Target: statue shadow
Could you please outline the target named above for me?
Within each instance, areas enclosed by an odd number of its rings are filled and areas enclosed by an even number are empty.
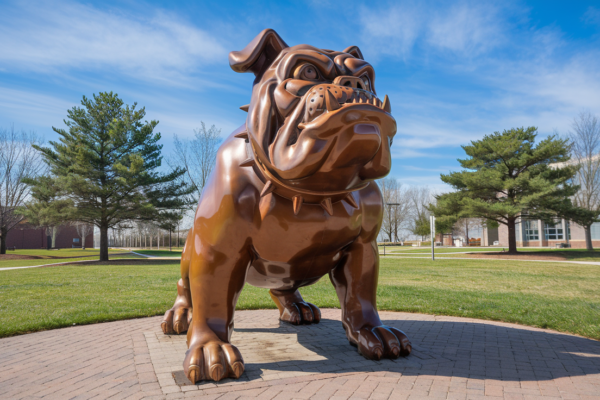
[[[340,320],[324,319],[319,324],[298,326],[281,323],[278,328],[248,328],[235,330],[251,339],[253,335],[265,339],[255,351],[264,355],[272,351],[273,357],[258,357],[265,359],[270,358],[276,361],[256,362],[250,356],[246,360],[246,370],[249,380],[259,378],[264,371],[275,372],[280,377],[314,373],[384,372],[399,372],[405,375],[427,375],[511,381],[536,380],[550,380],[563,377],[600,374],[600,342],[580,337],[554,332],[475,322],[399,320],[383,320],[384,324],[402,329],[412,341],[413,351],[410,356],[393,360],[374,361],[365,359],[347,340]],[[305,349],[283,343],[276,337],[283,334],[297,334],[297,342]],[[246,343],[247,348],[252,350],[252,343]]]

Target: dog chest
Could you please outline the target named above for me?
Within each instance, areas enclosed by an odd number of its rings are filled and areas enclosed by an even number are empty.
[[[310,284],[329,272],[339,261],[343,249],[355,240],[361,230],[361,214],[359,210],[345,206],[342,202],[334,203],[334,215],[329,215],[318,205],[306,204],[296,216],[287,199],[275,198],[270,205],[268,212],[261,216],[261,224],[259,230],[253,239],[253,249],[256,257],[248,272],[247,281],[255,286],[282,289]]]

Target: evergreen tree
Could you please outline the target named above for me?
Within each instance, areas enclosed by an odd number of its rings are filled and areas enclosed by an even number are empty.
[[[516,253],[516,243],[515,226],[523,211],[527,211],[529,218],[548,220],[557,215],[564,215],[571,207],[569,198],[575,193],[578,187],[568,183],[577,171],[577,167],[565,164],[561,167],[549,165],[556,163],[564,163],[569,160],[570,149],[567,140],[553,135],[535,144],[537,127],[506,130],[485,136],[482,140],[472,141],[470,145],[462,146],[469,158],[457,160],[465,170],[441,175],[441,179],[457,191],[437,196],[437,204],[430,207],[435,216],[444,216],[484,218],[490,222],[506,225],[508,229],[509,245],[509,253]]]
[[[430,222],[427,216],[423,214],[416,217],[413,222],[413,227],[411,231],[414,235],[421,236],[422,240],[426,236],[430,235],[431,231]]]
[[[68,111],[65,123],[68,129],[53,128],[60,136],[59,142],[50,142],[50,147],[35,146],[42,153],[51,173],[53,184],[60,188],[63,198],[71,200],[74,208],[73,219],[96,225],[100,230],[100,261],[108,261],[108,229],[122,222],[137,220],[152,220],[163,210],[187,207],[191,190],[180,178],[186,172],[178,168],[169,173],[158,172],[162,160],[161,153],[162,145],[157,144],[162,135],[153,132],[159,121],[142,122],[145,115],[145,108],[136,109],[137,104],[127,105],[116,94],[102,92],[90,99],[83,96],[82,107],[75,107]],[[41,179],[31,183],[37,186],[42,184]]]

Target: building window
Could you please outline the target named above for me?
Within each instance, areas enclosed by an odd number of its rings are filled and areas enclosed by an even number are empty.
[[[528,241],[537,240],[539,240],[539,231],[537,221],[533,220],[526,220],[523,225],[524,229],[524,239]]]
[[[599,240],[600,238],[600,223],[596,222],[597,223],[593,223],[590,228],[591,238],[593,240]]]
[[[564,238],[562,224],[562,222],[558,221],[557,223],[555,220],[554,224],[545,224],[544,229],[545,236],[546,240],[563,240]]]

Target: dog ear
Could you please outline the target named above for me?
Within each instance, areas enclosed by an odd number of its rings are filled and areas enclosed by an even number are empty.
[[[265,29],[254,38],[243,50],[230,52],[229,57],[229,62],[232,69],[237,72],[252,72],[258,77],[262,75],[284,48],[289,47],[273,29]]]
[[[351,46],[342,51],[346,53],[353,55],[354,57],[359,59],[364,60],[362,53],[358,47],[359,46]]]

